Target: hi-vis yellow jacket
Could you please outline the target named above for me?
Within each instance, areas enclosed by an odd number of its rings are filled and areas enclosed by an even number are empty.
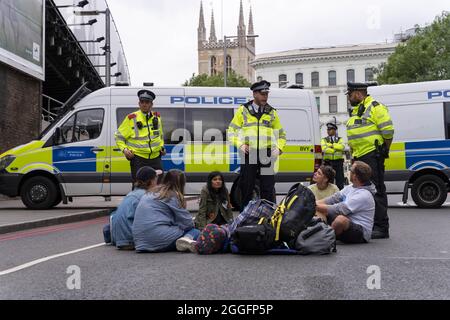
[[[139,110],[127,116],[122,123],[115,134],[116,143],[122,152],[126,148],[132,151],[137,156],[148,159],[154,159],[160,156],[161,151],[164,147],[163,128],[161,119],[159,114],[153,112],[147,116]]]
[[[247,144],[252,149],[264,149],[278,147],[282,152],[286,144],[286,134],[282,126],[278,115],[275,109],[268,105],[264,109],[263,113],[259,120],[252,107],[252,101],[248,103],[240,106],[229,126],[228,131],[228,136],[230,141],[238,150],[242,145]]]
[[[347,129],[348,143],[352,150],[353,157],[361,157],[371,152],[376,150],[376,141],[377,139],[380,146],[384,143],[384,139],[393,139],[394,133],[394,128],[393,123],[388,111],[387,107],[377,102],[369,95],[361,104],[353,109],[351,116],[347,123]]]
[[[323,160],[340,160],[344,159],[344,155],[345,145],[342,138],[341,137],[337,137],[337,141],[333,142],[332,143],[331,137],[327,137],[322,139],[321,142],[323,155]],[[336,139],[336,137],[333,138]]]

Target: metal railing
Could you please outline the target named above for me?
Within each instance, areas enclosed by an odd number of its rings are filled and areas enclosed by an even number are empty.
[[[46,95],[42,94],[43,101],[41,109],[42,131],[47,126],[52,123],[56,119],[58,115],[57,113],[59,109],[61,109],[64,104],[64,103]]]

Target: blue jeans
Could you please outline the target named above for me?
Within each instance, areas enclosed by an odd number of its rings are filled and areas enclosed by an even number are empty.
[[[200,235],[200,230],[194,228],[185,232],[182,237],[184,237],[186,236],[193,239],[193,240],[197,240]],[[175,241],[165,249],[161,251],[167,252],[168,251],[176,251],[176,241]]]

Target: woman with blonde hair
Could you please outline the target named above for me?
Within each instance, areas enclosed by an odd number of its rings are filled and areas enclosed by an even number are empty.
[[[179,250],[195,252],[195,241],[200,233],[199,230],[195,229],[191,213],[186,208],[186,202],[184,196],[184,191],[186,180],[184,173],[178,170],[170,170],[164,177],[162,184],[157,186],[150,192],[143,196],[136,210],[133,226],[133,235],[135,246],[137,252],[162,252]],[[177,243],[179,239],[183,240]]]

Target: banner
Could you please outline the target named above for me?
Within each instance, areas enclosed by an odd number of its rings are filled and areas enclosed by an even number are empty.
[[[41,80],[45,80],[44,64],[45,56],[45,0],[0,0],[0,61],[5,63],[26,73]]]

